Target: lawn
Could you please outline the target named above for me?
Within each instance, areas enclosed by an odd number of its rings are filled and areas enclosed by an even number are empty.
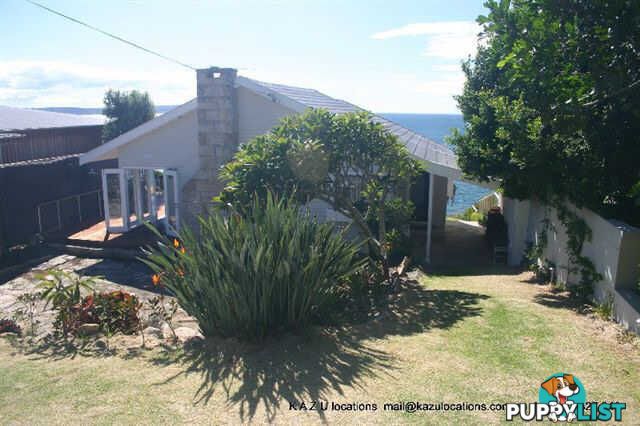
[[[178,352],[162,350],[132,351],[111,356],[71,354],[62,349],[23,354],[5,338],[0,339],[0,424],[36,424],[187,423],[210,424],[247,422],[389,424],[485,424],[504,423],[504,412],[398,412],[382,410],[385,402],[411,401],[460,403],[536,402],[540,385],[551,374],[563,372],[575,374],[585,386],[587,400],[627,402],[623,424],[638,424],[640,417],[640,354],[638,340],[622,333],[618,327],[578,311],[564,293],[554,293],[550,287],[529,283],[530,274],[504,270],[458,275],[415,275],[416,283],[389,297],[390,307],[377,313],[370,320],[339,329],[317,328],[309,336],[289,336],[256,347],[224,339]],[[309,407],[314,400],[340,404],[377,404],[377,411],[351,411],[347,410],[305,411],[290,408],[303,402]]]

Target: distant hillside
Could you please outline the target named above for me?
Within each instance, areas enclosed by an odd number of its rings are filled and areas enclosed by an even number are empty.
[[[71,107],[44,107],[42,108],[34,108],[32,109],[54,112],[73,114],[82,115],[98,115],[102,114],[102,108],[93,108]],[[176,107],[176,105],[158,105],[154,107],[156,108],[156,113],[164,113]]]

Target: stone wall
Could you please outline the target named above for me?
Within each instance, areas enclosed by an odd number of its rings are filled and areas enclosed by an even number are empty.
[[[195,216],[207,210],[212,204],[212,198],[218,195],[223,187],[223,183],[218,178],[219,167],[229,161],[237,150],[238,144],[238,115],[237,96],[235,84],[237,73],[236,69],[211,67],[210,68],[197,70],[197,96],[198,152],[199,168],[194,178],[187,182],[182,191],[181,203],[182,221],[191,226],[195,223]]]

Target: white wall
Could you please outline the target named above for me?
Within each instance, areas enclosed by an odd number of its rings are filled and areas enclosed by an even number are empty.
[[[156,130],[143,136],[119,149],[118,158],[119,167],[140,167],[173,168],[178,171],[180,185],[184,186],[195,174],[199,169],[198,142],[198,132],[196,111],[192,111]]]
[[[519,265],[522,260],[522,255],[525,248],[527,240],[535,241],[535,236],[529,232],[528,226],[530,218],[530,201],[526,200],[521,201],[504,197],[503,202],[503,214],[508,227],[508,236],[509,240],[508,255],[508,263],[511,265]]]
[[[640,230],[618,221],[607,220],[590,210],[577,208],[567,203],[568,208],[584,220],[592,232],[591,241],[585,241],[581,254],[589,258],[603,279],[594,286],[594,295],[597,300],[604,301],[610,296],[614,298],[617,319],[628,327],[637,331],[639,326],[636,321],[640,316],[640,297],[631,290],[637,283],[640,278]],[[567,243],[568,237],[564,226],[559,220],[556,209],[535,201],[518,201],[504,197],[504,216],[508,225],[510,242],[509,251],[509,263],[513,265],[519,264],[527,241],[537,242],[544,227],[542,221],[546,218],[550,220],[550,226],[547,231],[547,244],[544,250],[542,260],[547,259],[556,265],[558,282],[578,283],[580,279],[580,273],[569,274]]]
[[[239,118],[238,122],[239,138],[239,143],[242,144],[259,135],[265,134],[277,124],[283,116],[295,114],[293,110],[287,108],[253,92],[243,87],[238,87],[237,94]]]

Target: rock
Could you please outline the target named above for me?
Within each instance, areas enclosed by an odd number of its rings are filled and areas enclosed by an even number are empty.
[[[98,333],[100,329],[100,325],[91,323],[87,323],[79,326],[76,331],[76,334],[80,336],[89,336],[94,335]]]
[[[154,337],[161,339],[164,337],[163,331],[157,327],[149,326],[143,330],[145,337],[151,336]]]
[[[191,339],[198,338],[202,338],[202,336],[198,331],[188,327],[179,327],[175,329],[175,332],[177,336],[179,341],[184,342],[185,342]]]
[[[169,339],[173,339],[173,337],[174,337],[172,332],[171,329],[167,323],[163,323],[161,327],[162,334],[164,338]]]

